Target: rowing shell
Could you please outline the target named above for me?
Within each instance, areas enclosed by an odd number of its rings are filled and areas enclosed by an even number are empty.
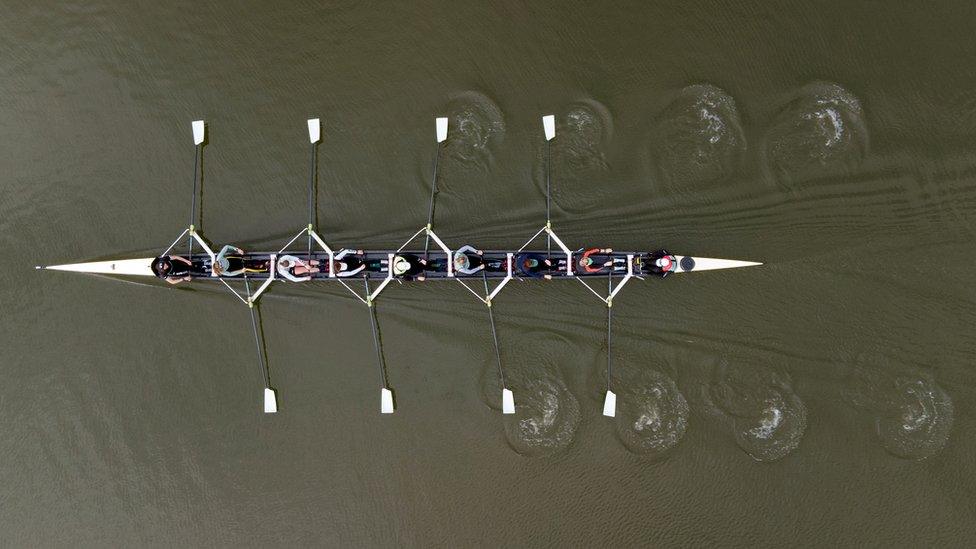
[[[130,276],[155,276],[150,267],[155,258],[138,258],[134,259],[124,259],[45,266],[37,266],[38,269],[85,273]],[[759,262],[713,258],[707,258],[687,256],[675,256],[677,268],[673,273],[681,273],[740,268],[763,265]],[[506,252],[487,252],[486,255],[497,253],[503,254]],[[384,252],[375,252],[384,256],[391,252]],[[271,256],[264,254],[260,254],[266,258]],[[466,276],[458,274],[458,278]],[[329,280],[326,276],[322,280]]]
[[[307,121],[311,158],[308,186],[308,224],[277,252],[245,253],[235,258],[239,264],[231,271],[245,273],[238,276],[217,276],[212,266],[219,258],[194,225],[200,218],[197,209],[206,126],[203,120],[193,120],[194,168],[189,225],[161,255],[167,255],[181,242],[187,242],[187,253],[175,252],[191,262],[188,268],[191,278],[221,282],[248,307],[258,360],[263,374],[263,409],[265,413],[277,413],[278,401],[266,360],[267,351],[256,302],[274,281],[298,278],[293,271],[284,270],[278,278],[279,258],[293,254],[313,269],[309,279],[338,281],[367,307],[380,383],[380,413],[392,414],[396,407],[378,327],[378,316],[374,305],[379,294],[394,280],[401,280],[405,277],[394,273],[397,255],[414,255],[410,263],[414,280],[456,280],[485,305],[490,326],[501,397],[500,406],[502,414],[514,414],[518,400],[512,387],[506,383],[492,304],[499,293],[513,278],[554,278],[575,279],[606,306],[606,390],[602,415],[614,417],[616,408],[611,341],[614,299],[632,278],[759,266],[760,262],[674,255],[662,250],[651,252],[623,252],[604,249],[572,251],[558,236],[553,228],[551,214],[550,142],[556,138],[555,116],[547,115],[542,118],[546,149],[546,223],[516,251],[487,251],[479,255],[482,269],[470,274],[454,271],[454,252],[434,232],[434,201],[437,194],[437,167],[443,144],[448,138],[448,117],[435,118],[436,143],[426,224],[396,250],[357,253],[343,262],[338,259],[351,256],[349,252],[334,252],[315,230],[317,181],[316,147],[320,139],[321,124],[318,118]],[[152,277],[155,258],[145,257],[35,267],[49,270],[110,275]],[[424,251],[404,251],[417,238],[424,238]],[[529,247],[538,238],[546,239],[546,251],[532,251]],[[591,283],[595,277],[607,277],[606,296],[597,290],[604,285]],[[362,284],[360,292],[344,281],[352,281],[345,275],[355,275]],[[225,279],[244,278],[243,294]],[[305,238],[306,246],[304,252],[290,248],[299,238]],[[290,260],[280,264],[282,269],[297,262]],[[472,283],[474,278],[483,278],[483,284]],[[253,293],[249,279],[258,283]]]

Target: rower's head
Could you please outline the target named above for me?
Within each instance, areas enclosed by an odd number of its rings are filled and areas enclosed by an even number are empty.
[[[459,269],[466,269],[470,267],[470,260],[466,254],[460,253],[455,253],[454,260],[455,267]]]
[[[395,256],[393,264],[393,271],[395,275],[402,275],[409,271],[411,267],[410,262],[405,258],[401,256]]]
[[[159,256],[153,262],[151,268],[155,275],[160,278],[166,278],[173,269],[172,262],[168,256]]]

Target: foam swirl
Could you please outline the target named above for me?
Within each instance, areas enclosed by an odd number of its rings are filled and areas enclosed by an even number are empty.
[[[559,365],[574,358],[566,353],[566,341],[542,335],[534,338],[520,338],[521,341],[531,342],[506,351],[505,356],[519,357],[518,362],[506,361],[504,367],[505,383],[515,394],[516,414],[503,416],[505,434],[510,447],[520,454],[528,456],[545,456],[564,450],[573,442],[578,429],[581,417],[579,402],[567,387]],[[501,385],[493,355],[490,360],[486,360],[482,373],[482,393],[485,403],[493,409],[500,410],[501,400]]]
[[[794,187],[802,182],[823,174],[845,168],[851,168],[859,164],[867,154],[868,136],[860,101],[846,89],[834,83],[815,82],[800,89],[795,98],[783,107],[774,119],[766,135],[763,150],[766,168],[774,179],[786,187]]]
[[[873,413],[876,434],[883,448],[892,455],[905,459],[921,460],[938,454],[946,445],[950,436],[954,418],[954,408],[951,398],[935,381],[931,376],[917,369],[901,366],[878,354],[865,354],[857,359],[846,394],[848,401],[855,407]]]
[[[678,444],[687,430],[689,411],[688,403],[672,379],[661,373],[653,370],[643,370],[634,378],[620,384],[623,388],[619,391],[616,423],[618,436],[627,449],[635,453],[659,455],[666,452]]]
[[[446,168],[466,169],[489,170],[492,161],[494,147],[505,135],[505,127],[504,118],[500,109],[490,98],[478,92],[468,91],[453,97],[448,106],[450,121],[450,137],[446,143],[447,156],[451,162]]]
[[[713,413],[728,422],[732,431],[736,444],[755,460],[765,462],[778,460],[793,452],[799,445],[807,426],[807,408],[793,390],[787,376],[767,367],[756,365],[745,366],[722,363],[716,370],[713,380],[706,390],[706,402]]]
[[[680,193],[688,190],[689,185],[697,187],[722,181],[734,173],[746,148],[746,141],[738,111],[733,98],[720,88],[708,84],[685,87],[655,121],[653,150],[662,180],[671,187],[670,191]]]

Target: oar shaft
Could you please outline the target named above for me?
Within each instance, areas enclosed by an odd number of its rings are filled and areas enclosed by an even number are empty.
[[[372,300],[368,300],[368,305],[371,328],[373,339],[374,347],[382,388],[388,388],[386,376],[385,360],[382,351],[378,330],[378,321],[376,317],[375,308]],[[364,275],[364,282],[367,299],[369,299],[370,291],[368,277]]]
[[[612,328],[612,302],[608,302],[607,313],[607,390],[611,391],[612,371],[612,348],[611,344]],[[608,296],[611,289],[612,291],[612,265],[611,270],[608,274]]]
[[[201,153],[201,145],[196,145],[194,153],[193,179],[191,201],[191,208],[188,227],[195,225],[197,215],[196,212],[198,190],[198,178],[199,164]],[[188,235],[188,245],[189,255],[192,259],[193,249],[193,235]]]
[[[264,379],[265,383],[265,387],[270,387],[270,374],[265,360],[264,349],[265,346],[262,333],[259,329],[257,315],[255,307],[252,303],[249,308],[256,350]],[[247,295],[250,300],[251,294],[248,279],[245,272],[244,278]]]
[[[551,226],[551,150],[550,141],[546,140],[546,145],[546,223],[547,227]],[[551,259],[551,236],[547,231],[547,259]]]
[[[500,382],[503,389],[507,387],[504,376],[500,355],[500,349],[495,322],[494,319],[492,306],[489,303],[487,307],[488,311],[496,361],[496,364]],[[490,296],[486,273],[482,270],[485,289],[485,294]]]
[[[316,146],[313,142],[310,147],[309,181],[308,182],[308,221],[309,225],[314,225],[314,206],[315,202],[314,195],[316,168]]]
[[[612,326],[612,307],[607,306],[607,311],[607,383],[607,390],[611,390],[612,370],[612,348],[611,344]]]
[[[316,166],[316,143],[310,144],[310,160],[309,171],[308,194],[308,228],[314,227],[315,221],[315,196]],[[307,237],[307,256],[309,268],[311,268],[312,237],[310,231]]]
[[[437,181],[438,165],[440,149],[440,144],[438,143],[433,163],[431,190],[429,200],[427,227],[431,227],[433,222],[435,198],[437,189]],[[424,255],[425,260],[429,260],[429,248],[430,236],[428,233],[425,238]]]

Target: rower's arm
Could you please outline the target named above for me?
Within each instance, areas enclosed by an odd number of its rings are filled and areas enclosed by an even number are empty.
[[[305,276],[299,277],[294,275],[287,269],[282,269],[278,268],[278,274],[282,276],[288,280],[292,282],[305,282],[311,280],[311,276]]]
[[[338,277],[347,277],[355,275],[362,271],[366,268],[366,264],[364,263],[355,269],[348,271],[341,271],[335,274]]]
[[[348,255],[363,256],[365,253],[365,251],[361,249],[351,250],[353,249],[347,249],[343,248],[337,253],[333,259],[340,259]]]
[[[244,253],[243,250],[232,245],[225,245],[216,257],[219,260],[224,259],[228,252],[234,251],[234,252],[242,254]]]

